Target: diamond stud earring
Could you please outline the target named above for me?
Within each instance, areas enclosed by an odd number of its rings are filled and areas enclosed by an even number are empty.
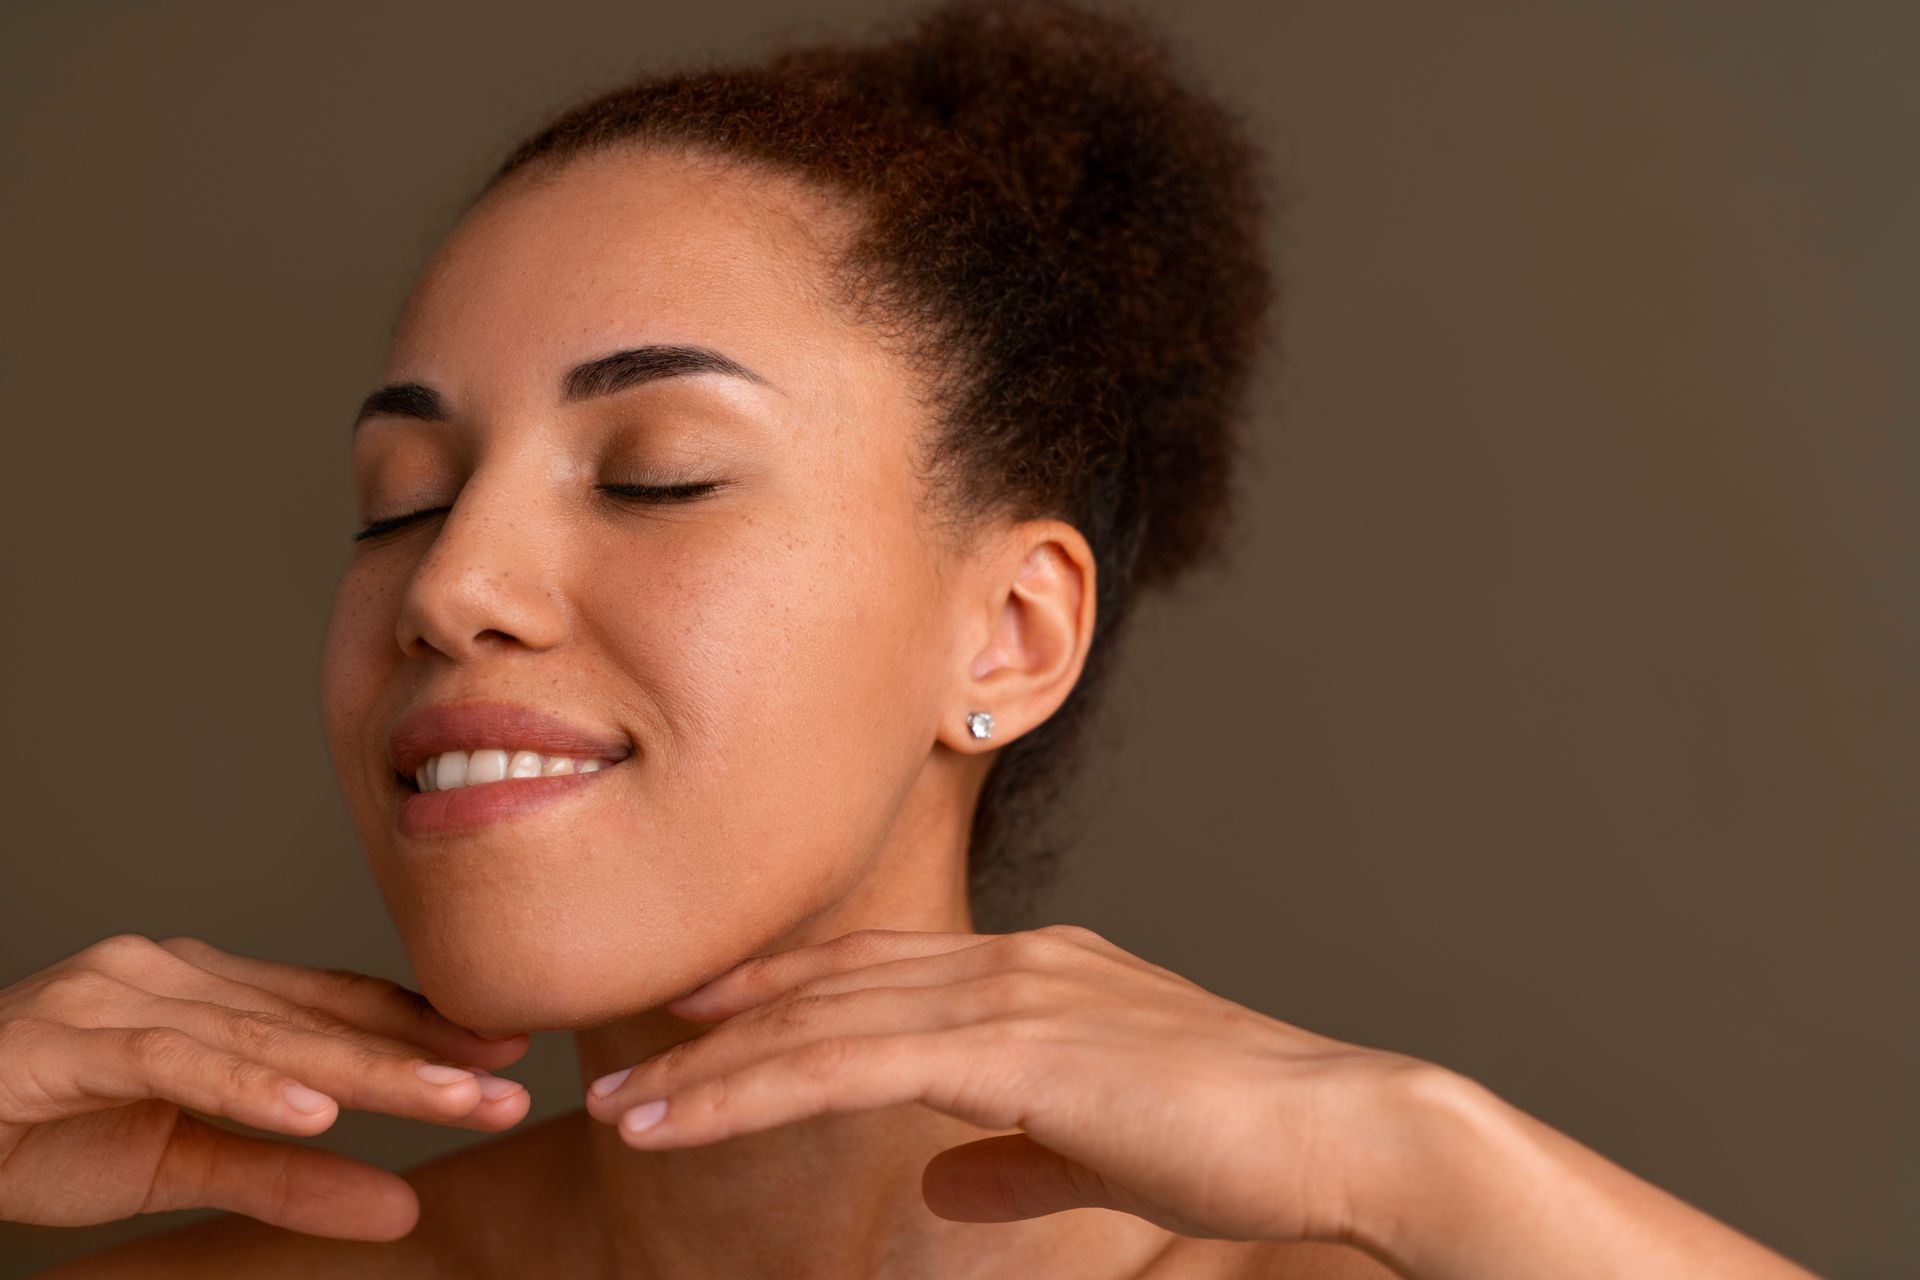
[[[985,739],[991,737],[993,729],[993,718],[990,713],[983,711],[972,711],[967,713],[966,720],[969,731],[975,739]]]

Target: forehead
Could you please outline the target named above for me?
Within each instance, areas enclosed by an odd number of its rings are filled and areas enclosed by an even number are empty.
[[[525,375],[549,381],[554,370],[604,352],[645,342],[683,342],[712,347],[772,376],[836,347],[871,348],[831,301],[833,257],[853,223],[848,207],[795,178],[698,155],[623,147],[512,175],[468,211],[421,272],[400,314],[388,363],[390,374],[431,372],[477,390],[479,382]]]

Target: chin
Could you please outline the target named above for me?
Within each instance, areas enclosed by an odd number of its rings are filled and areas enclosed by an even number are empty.
[[[503,947],[497,935],[469,938],[438,936],[417,944],[410,938],[407,945],[418,988],[439,1011],[457,1024],[488,1034],[576,1030],[601,1025],[653,1009],[698,984],[698,978],[658,969],[648,974],[623,973],[615,956],[585,954],[577,941],[540,945],[538,940]]]
[[[555,902],[521,900],[485,904],[442,899],[426,909],[394,913],[419,990],[451,1021],[474,1030],[493,1034],[571,1030],[601,1025],[653,1009],[698,985],[706,976],[695,968],[704,958],[699,945],[641,918],[610,925],[590,910],[573,911]]]
[[[415,849],[370,841],[370,865],[411,963],[415,985],[443,1015],[460,1025],[488,1033],[572,1031],[601,1026],[653,1010],[733,966],[844,890],[846,864],[748,836],[741,843],[768,851],[763,862],[744,860],[721,848],[629,822],[610,827],[522,822],[512,829]]]

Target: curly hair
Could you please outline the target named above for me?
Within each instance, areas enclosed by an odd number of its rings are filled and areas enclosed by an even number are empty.
[[[645,76],[570,107],[511,150],[474,199],[523,169],[628,144],[686,149],[792,173],[850,201],[859,225],[838,264],[848,303],[887,332],[927,377],[932,423],[920,449],[934,515],[964,532],[996,516],[1062,518],[1085,535],[1096,558],[1096,624],[1083,672],[1061,707],[1041,725],[996,751],[972,817],[967,884],[975,920],[991,932],[1025,926],[1039,894],[1055,877],[1064,841],[1054,824],[1134,600],[1204,561],[1223,559],[1247,383],[1263,344],[1274,285],[1261,240],[1271,199],[1261,157],[1234,111],[1184,81],[1166,44],[1135,12],[1053,0],[954,0],[918,14],[869,41],[782,45],[757,60],[692,66]]]

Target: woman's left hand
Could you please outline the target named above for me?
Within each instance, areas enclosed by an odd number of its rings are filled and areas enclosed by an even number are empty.
[[[923,1196],[934,1213],[961,1221],[1005,1221],[1083,1206],[1130,1212],[1183,1235],[1241,1240],[1355,1240],[1355,1211],[1396,1145],[1395,1105],[1405,1082],[1442,1069],[1408,1056],[1346,1044],[1298,1028],[1217,995],[1076,925],[1052,926],[1000,935],[862,929],[816,945],[749,960],[664,1006],[679,1018],[720,1025],[639,1063],[605,1098],[588,1093],[587,1109],[639,1149],[699,1145],[816,1116],[918,1102],[982,1128],[1024,1130],[955,1146],[934,1156],[923,1176]],[[634,1130],[621,1118],[653,1100],[666,1100],[665,1115],[649,1128]]]

